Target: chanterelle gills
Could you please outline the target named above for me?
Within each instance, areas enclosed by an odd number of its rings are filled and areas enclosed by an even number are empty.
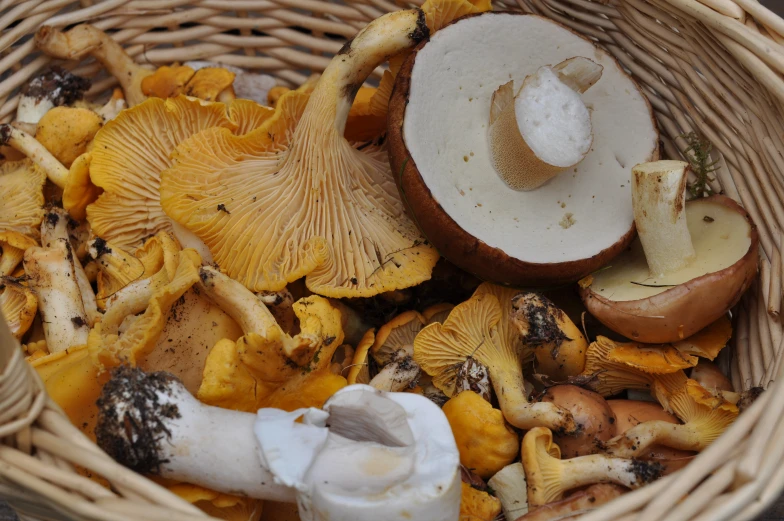
[[[100,412],[96,432],[99,445],[122,464],[143,473],[153,473],[227,493],[285,502],[297,502],[301,521],[354,520],[385,520],[452,521],[458,517],[460,502],[459,454],[447,420],[438,407],[424,397],[409,393],[385,393],[364,385],[352,385],[334,394],[321,409],[310,407],[289,412],[271,408],[261,409],[256,414],[211,407],[197,402],[172,375],[123,368],[116,371],[103,391],[99,404]]]
[[[384,151],[376,147],[354,148],[344,137],[345,122],[356,91],[373,69],[392,55],[414,45],[428,36],[422,11],[410,10],[387,14],[368,25],[332,60],[315,88],[289,142],[283,147],[267,128],[261,128],[242,137],[233,136],[228,130],[213,128],[200,133],[180,145],[173,154],[174,166],[161,174],[161,204],[168,215],[197,235],[209,248],[222,270],[254,291],[283,289],[286,283],[305,276],[309,290],[330,297],[366,297],[415,285],[427,280],[440,255],[426,243],[414,224],[404,213]]]

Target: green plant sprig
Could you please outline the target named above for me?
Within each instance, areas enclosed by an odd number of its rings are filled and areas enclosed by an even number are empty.
[[[711,160],[710,154],[712,150],[713,146],[711,142],[701,137],[695,132],[691,132],[680,136],[686,141],[688,146],[682,151],[683,155],[687,158],[696,177],[694,182],[688,183],[687,188],[691,199],[706,197],[714,194],[715,192],[710,184],[716,179],[709,174],[718,169],[718,160]]]

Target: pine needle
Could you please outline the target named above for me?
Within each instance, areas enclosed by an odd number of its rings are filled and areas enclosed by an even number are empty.
[[[689,162],[696,177],[694,182],[688,183],[687,188],[691,199],[706,197],[715,194],[710,184],[716,179],[710,175],[718,168],[717,164],[718,160],[711,161],[710,153],[713,147],[712,142],[700,137],[695,131],[681,136],[688,145],[682,152]]]

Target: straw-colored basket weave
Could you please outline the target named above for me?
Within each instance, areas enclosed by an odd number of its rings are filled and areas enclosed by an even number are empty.
[[[712,142],[722,167],[715,173],[721,190],[743,204],[759,226],[761,242],[761,277],[735,311],[737,321],[734,345],[723,352],[721,362],[738,390],[756,386],[769,387],[726,433],[684,469],[585,516],[584,521],[615,520],[657,521],[752,519],[784,491],[784,380],[778,379],[782,358],[782,268],[781,249],[784,236],[784,21],[753,0],[495,0],[494,9],[532,11],[559,21],[603,45],[635,76],[655,108],[666,153],[675,158],[687,147],[682,136],[695,130]],[[0,0],[0,119],[8,122],[16,111],[17,89],[51,62],[37,52],[31,37],[42,24],[63,27],[87,21],[111,33],[137,61],[158,64],[197,59],[207,59],[271,73],[284,84],[299,84],[312,71],[321,71],[344,41],[377,16],[412,4],[387,0],[355,0],[340,2],[321,0],[81,0]],[[46,395],[37,376],[23,361],[21,351],[0,319],[0,494],[25,515],[40,519],[120,521],[209,519],[203,513],[150,481],[114,463],[73,426]],[[111,481],[111,491],[75,473],[76,464]],[[81,63],[74,69],[77,74],[93,77],[100,69],[95,63]],[[99,94],[113,85],[113,79],[98,76],[90,94]]]

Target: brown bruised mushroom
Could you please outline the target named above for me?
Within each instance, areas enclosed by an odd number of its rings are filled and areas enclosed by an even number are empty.
[[[499,300],[491,293],[474,294],[471,299],[455,307],[443,324],[435,323],[426,326],[417,336],[414,343],[414,358],[423,370],[432,376],[434,384],[448,396],[454,396],[457,371],[468,358],[472,357],[487,367],[501,409],[507,421],[515,427],[526,429],[545,425],[566,433],[572,432],[577,428],[573,418],[567,411],[551,403],[542,402],[528,403],[521,363],[522,353],[517,344],[510,344],[498,327],[503,315]]]
[[[310,94],[300,118],[274,117],[253,132],[239,138],[220,128],[201,132],[174,151],[175,165],[161,175],[161,202],[166,213],[201,238],[225,272],[254,291],[279,289],[304,275],[310,291],[330,297],[368,297],[389,291],[410,287],[429,279],[440,255],[423,238],[404,212],[383,150],[374,145],[357,150],[342,135],[355,92],[377,64],[428,37],[421,10],[393,12],[370,23],[333,59]],[[287,102],[303,98],[290,91],[278,103],[277,109],[283,111]],[[248,233],[258,227],[266,233]]]
[[[737,302],[756,276],[758,261],[758,232],[748,213],[734,201],[724,196],[716,196],[685,202],[686,179],[690,165],[679,161],[658,161],[635,166],[632,171],[632,198],[639,238],[627,253],[614,260],[611,266],[581,281],[581,295],[588,311],[609,328],[633,340],[650,343],[676,342],[694,334],[722,316]]]
[[[607,403],[615,415],[616,421],[615,425],[617,434],[622,435],[632,428],[644,422],[653,421],[661,421],[679,425],[679,420],[673,415],[667,412],[657,403],[632,400],[608,400]],[[659,462],[665,467],[664,473],[673,472],[683,467],[694,458],[695,452],[675,449],[660,445],[651,445],[637,456],[640,459]]]
[[[562,457],[569,458],[601,452],[605,442],[614,437],[616,432],[614,413],[601,395],[573,385],[557,385],[547,389],[541,398],[542,402],[551,402],[570,412],[579,428],[575,434],[567,435],[554,434],[554,440],[561,449]]]
[[[513,297],[511,319],[521,335],[523,344],[533,349],[537,363],[537,371],[557,380],[564,380],[571,376],[578,376],[584,369],[588,344],[580,330],[565,313],[544,296],[534,293],[523,293]]]
[[[442,29],[402,65],[390,102],[388,125],[390,160],[405,204],[431,243],[450,261],[485,280],[516,286],[544,285],[571,282],[599,268],[629,245],[634,235],[633,212],[627,195],[630,165],[658,158],[658,136],[650,107],[643,93],[610,55],[563,26],[540,16],[492,12],[461,18]],[[487,176],[493,166],[487,126],[493,92],[511,79],[517,83],[540,68],[576,57],[587,57],[603,68],[601,79],[581,96],[586,107],[592,107],[593,148],[579,164],[534,190],[523,192],[511,189],[500,176]],[[465,47],[466,40],[480,43]]]
[[[606,456],[602,454],[596,454],[561,460],[559,446],[553,443],[552,432],[544,427],[537,427],[527,432],[522,441],[522,461],[526,474],[529,508],[544,505],[561,499],[566,492],[577,487],[598,483],[613,483],[630,488],[639,488],[659,478],[662,471],[662,465],[655,463]]]

